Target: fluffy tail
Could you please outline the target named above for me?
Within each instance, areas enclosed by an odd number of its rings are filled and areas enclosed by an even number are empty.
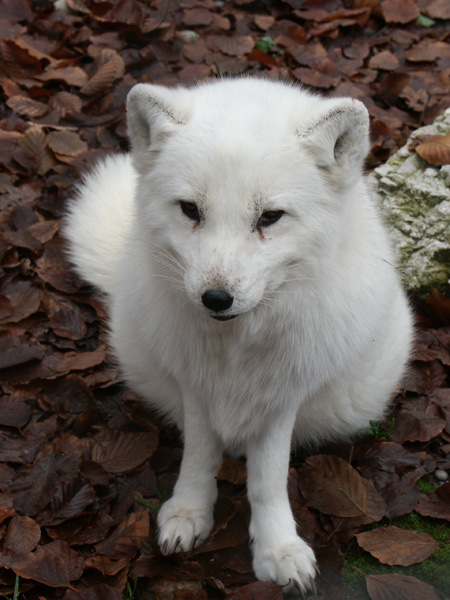
[[[75,197],[70,203],[63,228],[63,235],[69,242],[68,255],[78,274],[87,282],[95,286],[102,292],[111,296],[115,284],[117,265],[123,246],[126,232],[130,225],[132,213],[136,180],[136,173],[131,163],[130,155],[115,155],[108,157],[96,165],[94,169],[86,176]]]

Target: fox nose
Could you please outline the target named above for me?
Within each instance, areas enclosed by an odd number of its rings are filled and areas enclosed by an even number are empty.
[[[233,303],[234,298],[227,291],[221,290],[212,289],[206,291],[202,296],[202,302],[205,307],[216,312],[224,311],[231,307]]]

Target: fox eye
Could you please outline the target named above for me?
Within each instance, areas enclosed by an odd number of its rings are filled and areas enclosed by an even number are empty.
[[[278,221],[282,216],[285,212],[282,210],[276,210],[272,211],[264,211],[258,221],[257,226],[258,229],[272,225]]]
[[[192,202],[180,201],[179,203],[182,211],[188,218],[194,221],[199,222],[200,220],[200,213],[196,204]]]

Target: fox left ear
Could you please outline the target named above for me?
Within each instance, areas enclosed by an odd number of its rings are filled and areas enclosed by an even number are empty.
[[[130,91],[127,98],[127,116],[129,135],[132,147],[134,162],[139,172],[147,169],[152,156],[158,152],[162,141],[188,120],[188,90],[184,88],[176,88],[172,89],[157,85],[145,84],[137,84]]]
[[[297,132],[302,142],[314,156],[318,166],[325,169],[340,178],[348,180],[352,173],[359,176],[365,158],[369,150],[369,117],[368,112],[364,105],[359,101],[346,98],[325,100],[323,111],[317,116],[314,122],[305,129]]]

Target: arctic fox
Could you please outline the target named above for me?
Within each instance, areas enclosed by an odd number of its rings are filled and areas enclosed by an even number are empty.
[[[110,341],[128,384],[183,431],[184,450],[180,473],[171,499],[164,503],[158,515],[158,542],[163,554],[190,550],[205,540],[213,527],[213,508],[217,496],[216,477],[224,451],[247,456],[253,566],[257,577],[304,591],[310,588],[317,568],[313,550],[298,536],[286,489],[291,444],[314,444],[350,435],[382,416],[407,363],[412,333],[411,314],[397,275],[387,234],[362,178],[362,166],[368,150],[369,114],[361,102],[346,98],[324,99],[289,84],[243,77],[169,89],[157,85],[137,84],[128,95],[127,108],[132,154],[108,157],[87,175],[69,209],[65,233],[70,243],[70,257],[80,275],[102,292],[110,309]]]

